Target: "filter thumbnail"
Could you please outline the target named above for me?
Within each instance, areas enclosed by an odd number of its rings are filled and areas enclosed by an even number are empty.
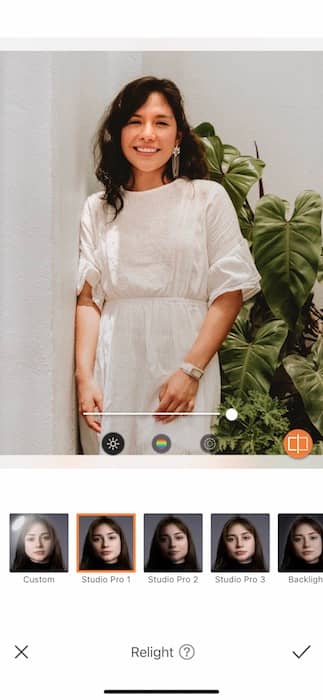
[[[211,517],[211,564],[212,571],[233,572],[267,572],[269,568],[269,515],[265,514],[238,515],[214,514]]]
[[[323,571],[323,514],[305,515],[307,514],[280,514],[278,518],[279,560],[278,568],[282,572],[304,572]]]
[[[78,570],[93,571],[109,570],[118,571],[134,571],[135,534],[134,529],[135,516],[131,514],[85,514],[78,516],[78,540],[77,544],[78,552]]]
[[[66,572],[68,568],[68,514],[10,514],[10,572]]]
[[[198,572],[202,570],[202,514],[145,514],[144,520],[145,572]]]

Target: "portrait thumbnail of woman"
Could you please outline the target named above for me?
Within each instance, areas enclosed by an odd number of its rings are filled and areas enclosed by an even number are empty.
[[[153,454],[152,440],[159,431],[155,426],[166,425],[173,454],[199,454],[201,437],[210,430],[210,414],[220,402],[220,371],[217,353],[233,324],[243,302],[259,290],[259,277],[247,244],[241,233],[233,204],[222,185],[208,179],[208,170],[203,142],[190,128],[184,111],[182,95],[174,82],[152,76],[143,76],[130,82],[119,91],[103,118],[96,139],[96,177],[104,188],[86,199],[81,219],[78,300],[76,315],[76,374],[82,446],[85,454],[102,453],[101,440],[107,432],[116,431],[122,434],[125,442],[124,454]],[[148,412],[145,417],[133,414],[124,419],[119,412]],[[191,419],[181,414],[207,412]]]
[[[67,572],[68,554],[68,515],[60,514],[11,514],[10,519],[10,571],[15,572]]]
[[[94,571],[107,570],[118,571],[133,570],[134,548],[134,516],[130,515],[117,515],[102,514],[98,515],[79,515],[79,530],[78,534],[80,555],[78,565],[80,570]]]
[[[147,514],[144,519],[145,561],[145,572],[201,572],[202,556],[202,515],[196,514],[172,515],[153,515]]]
[[[255,514],[251,515],[211,515],[211,529],[212,571],[235,572],[265,572],[269,570],[268,564],[269,560],[269,516],[265,514]]]
[[[278,522],[279,552],[279,571],[284,572],[323,571],[323,514],[315,515],[297,515],[285,514],[279,515]]]

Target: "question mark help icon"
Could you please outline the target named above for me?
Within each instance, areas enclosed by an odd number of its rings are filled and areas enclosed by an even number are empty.
[[[183,644],[179,649],[179,654],[181,658],[185,660],[189,660],[193,658],[195,654],[195,648],[190,644]]]

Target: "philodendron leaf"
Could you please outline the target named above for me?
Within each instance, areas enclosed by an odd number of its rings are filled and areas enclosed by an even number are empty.
[[[226,189],[234,205],[237,212],[239,212],[252,186],[260,180],[265,163],[262,161],[251,156],[237,156],[231,160],[229,167],[222,180],[222,184]]]
[[[203,122],[193,129],[194,132],[201,137],[205,137],[214,136],[215,132],[214,128],[212,124],[208,122]]]
[[[192,130],[204,141],[204,139],[208,139],[215,136],[220,147],[218,153],[221,154],[218,162],[217,169],[220,173],[222,164],[228,166],[231,161],[233,157],[241,155],[240,154],[239,150],[235,147],[229,144],[223,144],[219,138],[216,134],[214,128],[212,124],[208,122],[203,122]],[[205,143],[206,148],[211,147],[215,147],[217,151],[217,143],[211,140],[209,143]]]
[[[253,234],[253,249],[256,265],[262,277],[261,284],[266,300],[274,315],[285,320],[291,330],[295,327],[300,311],[313,287],[317,275],[321,248],[321,218],[322,204],[320,195],[312,191],[305,191],[296,198],[294,211],[291,218],[287,219],[288,203],[274,195],[267,195],[260,199],[256,207]]]
[[[253,231],[254,219],[253,214],[250,208],[244,203],[239,212],[238,217],[239,221],[240,229],[244,237],[245,237],[251,246],[253,237]]]
[[[211,134],[211,127],[214,128],[208,123],[203,123],[194,130],[202,137],[204,145],[210,174],[210,178],[218,182],[224,186],[230,197],[237,212],[239,212],[251,188],[261,177],[264,166],[264,162],[251,156],[242,156],[237,148],[229,144],[224,145],[220,139],[215,133]]]
[[[299,355],[295,354],[288,355],[283,361],[284,368],[288,373],[301,397],[310,420],[323,437],[323,340],[322,335],[314,344],[311,351],[307,357],[303,357]]]
[[[271,321],[262,325],[254,337],[251,336],[251,324],[243,311],[239,316],[222,347],[220,356],[226,384],[230,384],[230,391],[239,396],[245,396],[249,391],[254,390],[268,393],[273,375],[277,367],[281,348],[286,338],[288,330],[286,324],[280,320]]]
[[[222,169],[222,165],[224,153],[223,145],[220,139],[216,135],[205,138],[202,138],[203,143],[205,148],[207,161],[210,174],[211,178],[219,182],[222,182],[223,174]]]
[[[230,164],[233,159],[234,158],[241,155],[238,149],[233,146],[228,144],[224,144],[223,147],[223,155],[222,168],[223,172],[227,171]]]

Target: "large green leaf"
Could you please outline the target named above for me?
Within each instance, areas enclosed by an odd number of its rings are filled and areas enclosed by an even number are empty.
[[[251,188],[260,178],[265,165],[264,162],[251,156],[242,156],[237,148],[229,144],[224,145],[220,139],[216,134],[211,132],[212,126],[208,123],[202,123],[195,130],[202,138],[205,148],[208,165],[211,179],[216,181],[223,185],[228,193],[238,214]]]
[[[323,339],[321,336],[314,344],[311,351],[306,358],[296,354],[292,354],[286,357],[283,361],[285,369],[291,378],[296,388],[300,395],[311,422],[323,437]]]
[[[211,178],[217,181],[222,183],[223,174],[222,169],[222,165],[224,153],[223,145],[220,139],[216,135],[205,138],[202,138],[204,145],[206,153],[207,161]]]
[[[201,137],[206,137],[213,136],[215,135],[215,131],[213,125],[208,122],[204,122],[196,126],[193,130],[194,132]]]
[[[231,391],[238,395],[245,395],[252,390],[265,392],[269,391],[271,381],[279,360],[279,354],[288,332],[286,324],[280,320],[276,320],[265,323],[257,332],[255,336],[251,335],[252,327],[247,315],[249,311],[243,309],[224,343],[220,354],[225,380],[225,384],[229,383]]]
[[[265,166],[264,162],[251,156],[239,156],[232,159],[228,169],[223,178],[222,183],[226,189],[234,205],[237,212],[239,212],[251,188],[261,177],[263,169]]]
[[[233,158],[241,155],[238,149],[235,147],[229,144],[224,144],[223,147],[223,155],[222,168],[223,172],[226,172]]]
[[[253,239],[253,233],[254,217],[251,209],[245,202],[241,208],[238,215],[240,230],[251,246]]]
[[[253,234],[253,251],[257,268],[262,276],[262,288],[268,304],[275,315],[285,320],[292,330],[295,326],[301,309],[311,291],[317,275],[321,248],[321,228],[320,224],[322,205],[320,194],[312,191],[305,191],[297,197],[293,214],[289,221],[287,217],[288,203],[274,195],[264,196],[256,206]]]

